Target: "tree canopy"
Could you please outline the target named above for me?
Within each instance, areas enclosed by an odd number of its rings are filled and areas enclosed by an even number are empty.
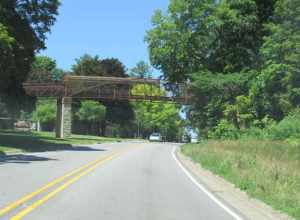
[[[259,49],[263,42],[264,32],[264,25],[270,18],[274,1],[268,1],[268,4],[260,4],[259,1],[250,0],[238,1],[225,0],[221,1],[205,0],[201,1],[185,0],[171,0],[167,14],[157,10],[152,19],[153,28],[148,31],[146,36],[146,40],[149,46],[150,56],[151,61],[154,66],[162,71],[166,80],[179,82],[190,78],[191,73],[206,71],[227,73],[230,72],[237,72],[251,68],[255,68],[260,65]],[[266,14],[265,11],[271,11]]]
[[[132,77],[143,78],[141,79],[148,78],[152,78],[152,70],[150,65],[144,61],[139,61],[136,65],[135,67],[130,70],[129,75]]]
[[[38,100],[36,104],[36,109],[32,114],[32,120],[36,122],[40,122],[42,127],[42,129],[52,131],[54,128],[56,116],[56,110],[57,112],[55,100],[41,99],[42,100]]]
[[[126,72],[126,68],[117,58],[112,58],[100,59],[99,56],[93,56],[86,54],[75,61],[77,62],[72,67],[73,75],[94,76],[119,77],[128,77]],[[122,127],[126,126],[126,125],[131,123],[134,118],[134,113],[131,104],[127,101],[118,102],[103,100],[99,100],[106,108],[106,116],[105,120],[102,124],[102,131],[104,136],[105,133],[106,122],[118,124]],[[130,89],[126,87],[125,89]]]
[[[46,34],[50,32],[50,28],[54,24],[58,10],[60,4],[58,0],[4,0],[0,2],[0,86],[0,95],[7,104],[10,109],[19,109],[22,105],[28,101],[28,98],[24,98],[24,92],[22,88],[22,84],[26,79],[29,73],[31,65],[34,60],[35,53],[45,48],[45,44]]]
[[[34,61],[32,64],[30,72],[28,78],[27,76],[27,81],[40,82],[46,82],[57,81],[62,80],[62,79],[64,75],[64,71],[58,68],[57,69],[56,61],[49,57],[45,56],[36,56]]]
[[[118,59],[114,58],[108,58],[101,60],[98,55],[93,57],[93,56],[86,54],[84,55],[78,59],[76,59],[76,64],[72,65],[72,70],[74,75],[93,76],[99,76],[118,77],[125,77],[129,76],[126,73],[126,68]]]
[[[248,0],[240,1],[224,0],[220,1],[206,0],[199,1],[193,0],[171,0],[167,12],[156,11],[152,19],[152,27],[146,35],[152,65],[162,71],[165,79],[171,82],[187,82],[191,84],[191,89],[194,94],[192,104],[188,109],[189,118],[194,126],[199,128],[202,134],[207,134],[207,130],[212,130],[220,124],[225,125],[229,123],[238,129],[258,125],[263,126],[266,117],[279,121],[300,105],[300,70],[299,66],[300,54],[299,42],[300,38],[299,12],[300,4],[299,0]]]
[[[179,114],[180,108],[172,103],[157,103],[145,101],[133,103],[133,107],[135,112],[135,120],[136,126],[138,130],[139,135],[143,137],[148,137],[151,133],[156,132],[160,132],[164,136],[170,141],[176,141],[182,135],[180,135],[183,131],[183,123],[181,118]],[[164,91],[160,89],[151,88],[148,86],[139,85],[134,87],[132,93],[135,94],[149,94],[151,89],[151,94],[156,95],[163,95]]]
[[[93,101],[83,101],[79,110],[77,113],[77,117],[78,116],[80,120],[85,121],[91,123],[99,123],[105,119],[106,109],[103,105],[99,104],[99,102]]]

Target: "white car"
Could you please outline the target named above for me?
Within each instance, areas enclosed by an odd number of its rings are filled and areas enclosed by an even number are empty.
[[[153,133],[149,136],[149,140],[152,141],[156,141],[161,142],[162,141],[162,137],[160,133]]]
[[[191,143],[198,143],[199,141],[198,136],[195,136],[191,137]]]

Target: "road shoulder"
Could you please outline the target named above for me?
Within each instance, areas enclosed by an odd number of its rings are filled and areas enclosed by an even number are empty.
[[[228,182],[222,178],[203,168],[202,168],[200,164],[194,163],[191,159],[186,156],[182,154],[180,148],[177,148],[176,153],[177,158],[182,164],[195,178],[217,197],[229,204],[235,209],[239,211],[242,215],[249,219],[272,220],[291,220],[292,218],[284,214],[274,210],[269,206],[262,202],[256,199],[251,198],[244,192],[238,189],[232,184]]]

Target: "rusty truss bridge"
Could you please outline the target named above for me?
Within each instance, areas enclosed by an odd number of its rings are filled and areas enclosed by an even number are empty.
[[[188,99],[188,93],[186,87],[182,84],[167,85],[173,92],[167,92],[162,87],[162,83],[157,79],[122,78],[116,77],[98,77],[76,76],[66,76],[62,82],[39,83],[35,82],[27,82],[23,84],[23,86],[27,94],[31,96],[42,97],[65,97],[81,99],[90,99],[115,100],[119,101],[123,100],[136,101],[140,100],[143,101],[161,101],[181,103],[182,104],[187,103]],[[137,85],[139,89],[135,89]],[[145,86],[145,90],[141,88]]]
[[[141,101],[164,102],[183,104],[187,104],[189,99],[189,93],[186,85],[180,84],[168,84],[165,86],[169,89],[166,90],[160,80],[154,79],[122,78],[116,77],[73,76],[68,75],[60,82],[38,83],[40,82],[27,82],[22,85],[28,95],[36,97],[48,97],[57,99],[57,112],[56,135],[60,139],[71,135],[71,109],[72,99],[93,99],[105,101]]]

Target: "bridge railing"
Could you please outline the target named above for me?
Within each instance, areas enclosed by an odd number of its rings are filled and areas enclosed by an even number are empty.
[[[80,99],[94,99],[117,100],[150,101],[158,101],[187,103],[189,98],[189,94],[187,86],[182,84],[167,84],[155,79],[120,78],[116,77],[95,77],[73,76],[64,77],[64,81],[59,82],[42,83],[28,82],[23,84],[26,93],[31,96],[44,97],[68,97]]]

